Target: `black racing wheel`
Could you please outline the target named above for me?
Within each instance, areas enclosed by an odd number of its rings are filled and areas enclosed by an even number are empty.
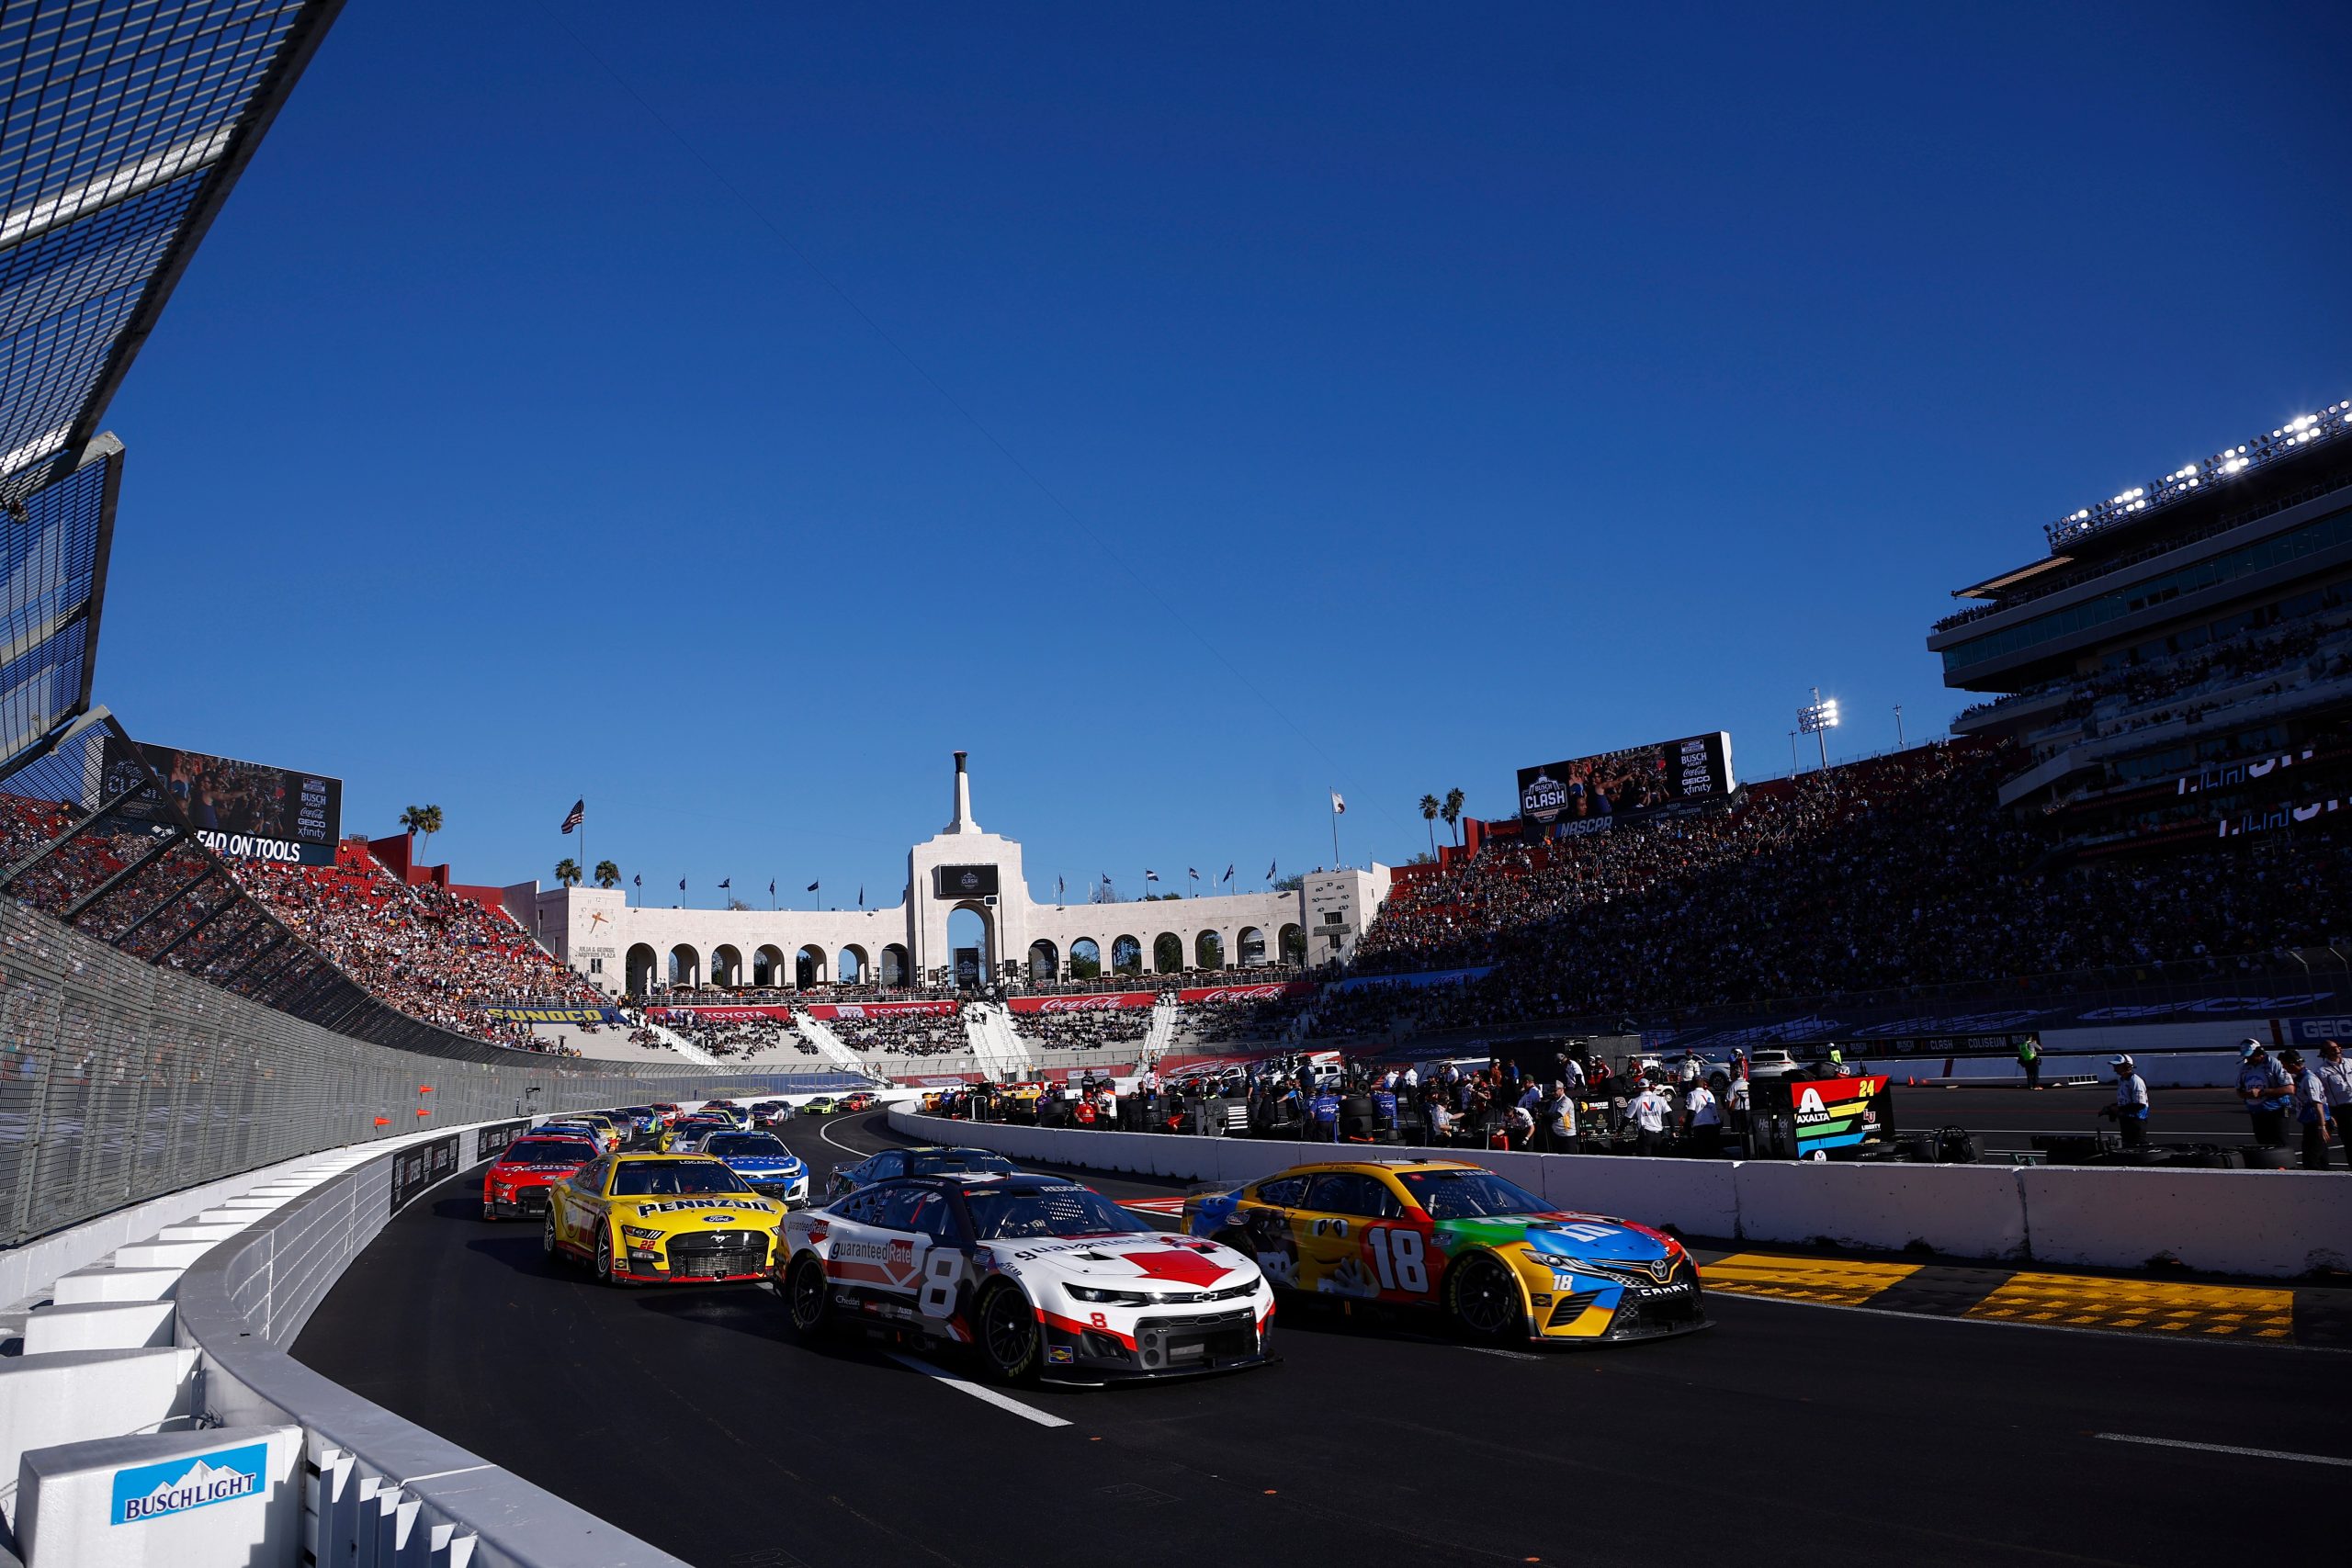
[[[993,1381],[1009,1383],[1023,1382],[1035,1377],[1042,1362],[1042,1338],[1035,1312],[1019,1287],[1001,1281],[978,1304],[978,1343],[983,1368]]]
[[[1465,1335],[1492,1342],[1525,1337],[1527,1322],[1526,1309],[1517,1280],[1506,1265],[1489,1253],[1474,1253],[1453,1266],[1446,1274],[1445,1304],[1449,1314]]]
[[[564,1256],[559,1245],[557,1223],[554,1206],[550,1204],[544,1219],[541,1235],[541,1246],[544,1258],[550,1263],[561,1262]]]
[[[794,1259],[786,1271],[784,1289],[789,1322],[795,1332],[810,1337],[824,1333],[832,1326],[833,1312],[831,1288],[820,1260],[813,1254],[805,1253]]]
[[[594,1271],[598,1282],[607,1284],[615,1283],[615,1261],[611,1226],[600,1226],[595,1251]]]

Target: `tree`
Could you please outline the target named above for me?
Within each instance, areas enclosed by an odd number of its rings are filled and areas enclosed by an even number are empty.
[[[731,911],[746,911],[752,908],[750,905],[739,897],[730,895],[727,907]]]
[[[1090,980],[1097,978],[1102,970],[1099,952],[1092,953],[1073,951],[1069,963],[1070,974],[1074,979]]]
[[[567,857],[559,862],[554,869],[554,874],[560,885],[565,887],[576,886],[582,881],[582,869],[572,858]]]
[[[1304,874],[1295,873],[1281,878],[1272,884],[1272,891],[1282,893],[1299,891],[1303,886]]]
[[[436,805],[416,806],[413,805],[405,808],[399,819],[399,826],[411,834],[422,835],[428,848],[431,836],[442,829],[444,823],[443,809]],[[425,856],[425,849],[420,849],[418,858],[421,862]]]
[[[1419,811],[1429,825],[1430,848],[1430,858],[1434,860],[1436,856],[1436,848],[1434,840],[1434,823],[1444,807],[1434,794],[1424,794],[1419,804]]]
[[[594,879],[600,888],[610,889],[618,886],[621,879],[621,873],[616,863],[605,859],[597,864],[594,873]]]
[[[1442,813],[1450,829],[1454,829],[1457,848],[1461,841],[1458,825],[1463,816],[1466,797],[1464,791],[1458,786],[1450,790],[1445,796]]]

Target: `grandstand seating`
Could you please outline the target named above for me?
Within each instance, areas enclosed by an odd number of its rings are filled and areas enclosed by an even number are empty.
[[[2322,944],[2352,923],[2343,906],[2352,883],[2345,837],[2313,827],[2264,842],[2209,840],[2195,853],[2067,865],[2052,859],[2051,840],[1996,805],[1997,784],[2018,760],[2008,747],[1940,745],[1751,788],[1729,809],[1620,824],[1610,833],[1519,848],[1498,840],[1476,859],[1398,886],[1360,946],[1357,974],[1495,965],[1485,980],[1430,991],[1373,987],[1317,1003],[1317,1032],[1480,1026],[1563,1017],[1659,1017],[1687,1009],[2021,976],[2114,964],[2199,964],[2245,950]]]

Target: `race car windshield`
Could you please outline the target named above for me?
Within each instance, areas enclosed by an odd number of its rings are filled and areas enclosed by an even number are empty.
[[[1408,1191],[1434,1221],[1550,1212],[1553,1204],[1487,1171],[1442,1169],[1397,1173]]]
[[[535,1141],[518,1143],[511,1147],[506,1156],[507,1164],[552,1164],[566,1163],[584,1165],[597,1158],[596,1151],[586,1142]]]
[[[706,1152],[717,1156],[787,1156],[790,1152],[782,1142],[770,1134],[734,1134],[712,1137],[705,1145]]]
[[[910,1175],[957,1174],[1009,1174],[1015,1170],[1013,1164],[1003,1156],[986,1154],[963,1154],[959,1153],[915,1156]]]
[[[616,1197],[674,1196],[747,1192],[749,1189],[730,1171],[715,1162],[682,1161],[624,1165],[616,1177],[612,1194]]]
[[[967,1192],[966,1199],[978,1240],[1045,1238],[1117,1233],[1148,1232],[1152,1228],[1110,1201],[1088,1190],[1074,1187],[1023,1190],[999,1190]]]

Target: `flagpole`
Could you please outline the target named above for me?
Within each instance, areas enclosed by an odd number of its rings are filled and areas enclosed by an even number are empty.
[[[1330,816],[1333,847],[1333,868],[1335,872],[1340,869],[1340,858],[1337,819],[1339,814],[1337,788],[1333,788],[1329,791],[1331,798]]]

